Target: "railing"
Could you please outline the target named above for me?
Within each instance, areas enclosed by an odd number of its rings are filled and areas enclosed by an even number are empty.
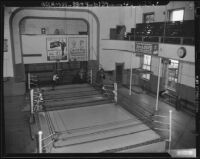
[[[112,85],[113,84],[109,85],[104,85],[96,82],[94,76],[93,70],[91,68],[88,72],[87,80],[88,82],[89,83],[98,90],[100,90],[103,94],[109,98],[114,100],[115,103],[117,103],[117,83],[115,83]]]
[[[119,93],[120,99],[123,99],[119,101],[121,105],[122,105],[129,111],[144,123],[151,128],[156,131],[158,131],[158,134],[160,134],[161,138],[164,138],[165,141],[168,141],[169,144],[168,147],[169,152],[171,148],[172,124],[172,113],[171,109],[169,112],[169,116],[158,115],[154,109],[149,109],[150,106],[144,103],[142,105],[132,100],[126,96]],[[167,139],[166,139],[165,135],[159,133],[162,132],[160,131],[168,132]],[[161,121],[161,119],[167,120],[167,122],[165,121],[166,122]],[[167,129],[166,127],[167,125]],[[163,128],[164,126],[164,130]]]
[[[114,100],[115,103],[117,103],[117,83],[114,83],[114,85],[103,85],[102,90],[103,90],[103,94],[109,98]]]
[[[168,143],[168,152],[170,152],[171,148],[172,134],[172,110],[169,110],[169,116],[158,115],[154,115],[154,117],[158,117],[160,118],[167,119],[168,117],[168,122],[166,123],[167,122],[162,122],[157,120],[153,120],[153,122],[161,124],[165,126],[167,125],[168,128],[163,129],[163,128],[154,127],[155,130],[164,131],[165,131],[169,133],[168,136],[168,140],[165,141],[168,141],[169,145]]]
[[[147,35],[149,36],[143,35],[138,35],[134,37],[130,36],[128,36],[126,40],[125,38],[124,40],[133,41],[151,42],[167,43],[173,43],[185,45],[194,45],[195,40],[194,37],[169,37],[165,36],[167,37],[161,36],[153,36]]]
[[[30,92],[30,105],[31,109],[30,107],[31,112],[31,116],[32,115],[36,112],[42,109],[42,103],[44,102],[42,93],[40,89],[38,87],[38,89],[34,91],[34,89],[31,89]]]
[[[28,86],[28,90],[29,90],[32,88],[30,87],[34,85],[36,88],[37,86],[38,88],[39,84],[38,76],[31,75],[31,73],[28,73],[28,81],[27,79]]]
[[[49,146],[51,145],[49,144],[51,144],[56,140],[54,138],[49,142],[45,145],[43,145],[44,140],[50,139],[49,138],[54,136],[56,134],[53,133],[48,136],[44,138],[43,137],[43,132],[42,131],[38,131],[38,153],[43,153],[46,147]]]
[[[102,89],[102,85],[99,83],[97,83],[95,79],[96,79],[95,76],[95,75],[92,69],[91,68],[88,72],[87,81],[88,83],[92,85],[92,86],[98,90],[101,90]]]
[[[87,78],[87,82],[91,84],[91,86],[94,80],[93,75],[93,70],[91,68],[88,72]]]

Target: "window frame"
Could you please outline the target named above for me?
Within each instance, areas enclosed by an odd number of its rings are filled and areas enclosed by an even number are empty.
[[[167,17],[169,18],[167,18],[169,22],[176,22],[171,20],[171,15],[173,11],[183,10],[183,19],[179,21],[184,21],[185,12],[185,8],[175,8],[177,9],[172,9],[168,10],[167,14],[168,13]]]
[[[142,58],[140,59],[142,59],[142,63],[141,68],[145,70],[146,70],[151,71],[152,57],[151,55],[147,54],[143,54]],[[145,80],[149,81],[150,79],[150,74],[146,73],[142,73],[141,78]],[[150,56],[150,65],[144,64],[144,59],[145,55],[148,56]],[[151,68],[148,70],[149,69],[144,69],[143,66],[148,66]],[[148,75],[149,77],[147,78]],[[145,76],[146,76],[147,77],[145,77]]]
[[[155,23],[155,12],[150,12],[146,13],[143,13],[143,23],[147,24],[146,23],[148,22],[145,21],[147,15],[153,15],[154,17],[153,23],[154,21]],[[152,23],[153,22],[149,22],[147,23]]]
[[[179,78],[179,70],[180,64],[179,60],[169,59],[170,61],[170,63],[168,66],[168,74],[167,85],[167,89],[172,91],[176,92],[176,86],[178,82]],[[171,66],[172,61],[171,60],[177,61],[178,62],[177,73],[175,71],[175,76],[170,76],[170,70],[169,66],[170,64]],[[174,81],[175,83],[175,88],[169,86],[169,81]],[[171,79],[171,80],[168,79],[172,78]]]

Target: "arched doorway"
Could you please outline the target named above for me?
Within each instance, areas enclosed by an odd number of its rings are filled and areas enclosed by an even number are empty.
[[[83,9],[61,8],[50,8],[52,9],[44,8],[30,8],[26,7],[28,8],[20,8],[14,11],[12,15],[11,14],[10,22],[11,42],[13,55],[14,71],[14,75],[16,83],[17,82],[23,82],[25,79],[25,74],[24,59],[22,55],[23,51],[22,50],[22,40],[20,36],[20,21],[28,17],[39,17],[46,18],[50,16],[48,15],[52,15],[51,18],[72,18],[77,19],[77,18],[86,20],[87,22],[89,27],[88,32],[88,54],[89,60],[95,60],[99,63],[99,38],[100,30],[99,21],[97,17],[94,13],[87,9]]]

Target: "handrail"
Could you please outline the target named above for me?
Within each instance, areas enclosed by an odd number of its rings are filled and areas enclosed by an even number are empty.
[[[31,85],[38,86],[38,81],[39,83],[38,76],[32,75],[30,74],[32,73],[28,72],[28,77],[27,81],[28,85],[28,89],[29,91],[31,89]]]
[[[172,151],[171,150],[171,146],[172,132],[172,110],[169,110],[169,120],[168,118],[169,122],[167,123],[162,122],[155,120],[152,121],[155,122],[162,124],[167,125],[170,127],[166,129],[154,127],[154,129],[162,131],[167,131],[169,134],[169,139],[167,140],[169,143],[168,148],[168,152]],[[164,118],[168,116],[154,115],[155,116],[164,117]]]

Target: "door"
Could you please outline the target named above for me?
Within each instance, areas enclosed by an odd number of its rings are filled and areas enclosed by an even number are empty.
[[[123,79],[123,75],[124,63],[116,63],[116,70],[115,68],[116,72],[116,82],[122,84]]]
[[[162,80],[161,89],[159,90],[166,90],[167,89],[168,77],[168,70],[169,60],[167,59],[162,59],[162,65],[163,63],[162,68],[162,78],[163,76]]]

